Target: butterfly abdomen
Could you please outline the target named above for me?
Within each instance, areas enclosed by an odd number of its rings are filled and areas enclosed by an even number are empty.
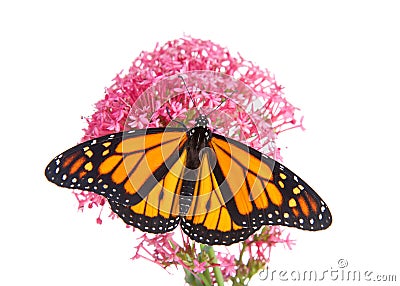
[[[195,181],[194,180],[185,179],[182,183],[182,187],[181,192],[179,198],[179,212],[181,216],[185,216],[187,214],[192,203],[195,185]]]

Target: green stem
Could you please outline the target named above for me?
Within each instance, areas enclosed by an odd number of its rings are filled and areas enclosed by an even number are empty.
[[[221,270],[219,266],[214,266],[213,269],[214,275],[218,286],[222,286],[224,285],[224,281],[223,276]],[[213,264],[218,264],[218,261],[215,255],[215,254],[214,250],[212,246],[207,246],[201,245],[201,249],[202,249],[206,248],[208,254]]]
[[[208,276],[202,273],[193,274],[193,273],[186,269],[184,269],[185,273],[185,281],[191,285],[194,286],[212,286],[212,282],[209,274],[208,272]]]
[[[202,273],[198,274],[203,280],[205,282],[209,283],[209,285],[212,285],[212,280],[209,269],[208,268]]]
[[[204,284],[197,278],[188,270],[184,268],[185,274],[185,280],[189,285],[196,286],[204,286]]]
[[[212,286],[212,283],[211,278],[208,272],[208,275],[203,273],[198,273],[195,275],[198,275],[200,277],[204,284],[202,285],[208,286]]]
[[[242,264],[242,260],[246,247],[246,246],[244,242],[240,243],[242,244],[242,248],[240,252],[239,259],[238,258],[240,264],[241,262]]]

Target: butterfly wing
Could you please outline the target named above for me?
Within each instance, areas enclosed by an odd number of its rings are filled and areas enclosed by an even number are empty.
[[[287,168],[256,150],[236,141],[214,133],[208,145],[213,152],[204,152],[194,187],[193,198],[188,211],[181,221],[182,230],[194,240],[203,243],[228,245],[245,239],[263,225],[270,224],[287,225],[309,230],[317,230],[327,228],[331,223],[331,216],[328,208],[319,196],[302,180]],[[182,187],[187,155],[185,145],[187,138],[185,130],[180,128],[172,129],[155,128],[157,129],[138,130],[127,134],[119,133],[95,139],[76,146],[56,157],[47,167],[45,173],[49,181],[63,187],[92,191],[107,198],[112,208],[126,223],[147,232],[162,233],[174,229],[179,222],[179,198]]]
[[[91,191],[107,198],[112,209],[127,223],[145,231],[159,233],[169,231],[176,227],[179,222],[179,209],[178,198],[182,182],[181,175],[185,161],[186,154],[183,146],[187,139],[185,130],[181,128],[156,128],[144,130],[137,130],[126,133],[118,133],[98,138],[78,145],[57,156],[47,167],[45,173],[48,180],[62,187]]]
[[[210,152],[203,152],[201,160],[201,164],[198,170],[198,176],[194,188],[192,203],[186,215],[182,217],[181,223],[181,227],[184,233],[194,240],[201,243],[212,245],[216,244],[221,245],[229,245],[235,242],[244,240],[260,227],[249,228],[239,224],[233,219],[232,214],[228,207],[227,200],[224,196],[222,188],[222,179],[216,171],[219,162],[217,163]]]
[[[181,224],[185,233],[197,241],[209,244],[223,244],[228,245],[246,238],[257,230],[263,225],[282,225],[291,226],[307,230],[318,230],[327,228],[331,223],[331,213],[324,202],[309,185],[287,168],[256,150],[236,141],[214,133],[209,145],[215,155],[216,165],[210,164],[209,153],[203,156],[198,179],[195,188],[192,206],[187,215],[182,220]]]

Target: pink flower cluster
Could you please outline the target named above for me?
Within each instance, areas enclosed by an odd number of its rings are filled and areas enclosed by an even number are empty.
[[[114,79],[114,83],[106,91],[105,98],[95,104],[96,112],[87,120],[88,126],[85,130],[83,141],[123,130],[131,107],[139,96],[159,80],[175,74],[185,73],[190,71],[203,70],[219,72],[232,76],[252,88],[258,97],[264,99],[264,115],[268,115],[274,132],[270,133],[274,137],[281,132],[294,127],[301,127],[301,121],[297,122],[295,118],[295,107],[288,102],[283,96],[283,87],[276,83],[275,78],[267,69],[263,69],[239,55],[233,56],[228,50],[210,41],[186,37],[170,41],[161,46],[157,44],[153,52],[144,51],[136,58],[126,74],[118,73]],[[216,107],[219,103],[218,99],[214,99],[212,95],[208,95],[209,99],[204,104],[204,106]],[[145,126],[139,117],[139,121],[135,127]]]
[[[135,254],[131,259],[144,259],[153,262],[166,269],[170,266],[180,266],[185,269],[187,282],[192,279],[196,279],[210,268],[218,267],[223,281],[232,281],[234,285],[245,285],[251,278],[255,274],[269,262],[272,248],[279,244],[281,244],[291,249],[294,242],[288,234],[284,236],[280,227],[276,226],[266,226],[262,230],[241,243],[227,247],[220,247],[215,251],[210,252],[210,247],[206,246],[209,250],[205,250],[205,246],[199,246],[199,244],[192,242],[181,232],[181,239],[177,239],[172,233],[160,234],[156,235],[144,234],[138,239],[140,241],[135,248]],[[209,279],[212,283],[216,282],[215,275],[213,272]]]
[[[202,109],[211,111],[218,106],[218,113],[233,114],[233,119],[218,126],[217,112],[210,112],[211,125],[215,127],[215,131],[236,139],[274,156],[280,161],[279,149],[273,150],[270,145],[281,132],[298,127],[302,128],[302,118],[295,120],[296,108],[283,97],[283,87],[277,84],[273,75],[267,70],[261,68],[238,55],[234,56],[226,49],[210,41],[191,38],[187,36],[155,47],[151,52],[143,51],[133,62],[127,73],[120,73],[114,78],[113,83],[106,91],[105,97],[95,104],[96,111],[87,121],[87,127],[82,141],[125,130],[129,128],[142,129],[148,127],[165,126],[170,123],[170,117],[184,120],[193,107],[193,102],[188,99],[186,89],[182,86],[171,87],[167,92],[173,91],[179,95],[165,102],[154,101],[152,106],[143,104],[141,109],[131,111],[132,107],[140,100],[140,96],[152,86],[173,75],[202,70],[218,72],[231,77],[253,91],[251,96],[235,88],[230,89],[229,81],[221,82],[236,100],[227,99],[208,90],[216,87],[194,89],[190,91],[197,106]],[[231,280],[234,285],[242,285],[269,261],[271,249],[280,242],[290,248],[293,243],[288,234],[284,239],[281,228],[265,226],[261,232],[252,236],[244,242],[236,245],[239,255],[233,254],[226,248],[214,252],[213,248],[204,249],[191,241],[183,234],[181,239],[177,240],[172,233],[157,235],[143,234],[139,239],[133,259],[144,258],[166,268],[173,265],[183,267],[186,274],[186,281],[197,280],[214,282]],[[79,202],[79,208],[98,206],[103,210],[105,202],[104,198],[92,193],[81,191],[73,191]],[[258,106],[250,105],[256,99],[260,100]],[[101,223],[100,214],[96,222]]]

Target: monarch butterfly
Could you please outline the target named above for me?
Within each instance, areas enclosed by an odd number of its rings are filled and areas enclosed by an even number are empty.
[[[116,133],[91,140],[80,144],[55,157],[45,169],[45,175],[50,182],[62,187],[85,190],[104,196],[108,201],[113,211],[126,223],[146,232],[157,233],[169,232],[180,225],[184,233],[197,242],[213,245],[227,245],[244,240],[264,225],[284,225],[312,231],[325,229],[331,225],[331,214],[326,204],[308,184],[283,165],[249,146],[211,131],[208,127],[208,121],[206,115],[200,115],[196,120],[193,128],[152,128]]]

